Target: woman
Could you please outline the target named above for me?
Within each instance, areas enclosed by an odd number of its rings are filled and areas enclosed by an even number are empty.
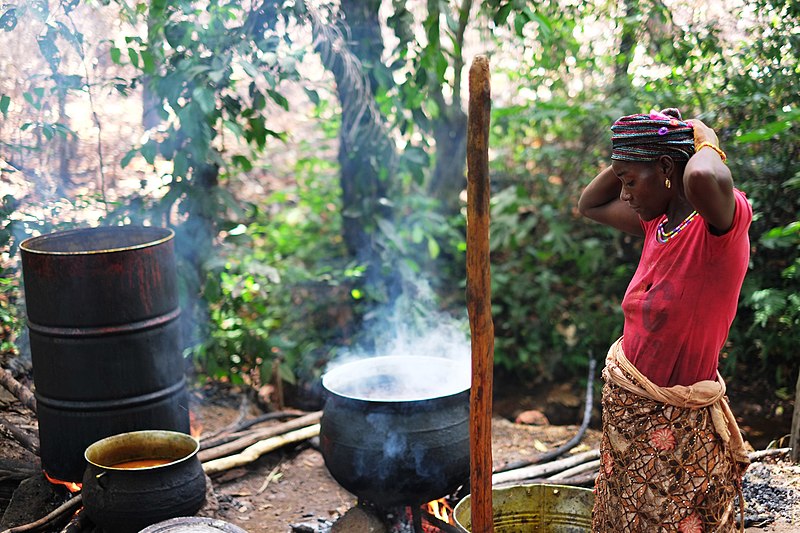
[[[736,530],[734,505],[748,461],[742,438],[727,402],[724,382],[717,371],[719,354],[727,338],[749,259],[748,231],[753,212],[743,193],[733,187],[732,177],[714,131],[697,119],[684,122],[676,109],[621,117],[612,127],[612,164],[593,179],[580,196],[579,209],[584,216],[644,239],[641,260],[623,299],[624,335],[610,348],[603,374],[603,431],[600,472],[596,483],[592,530],[596,532],[727,532]]]

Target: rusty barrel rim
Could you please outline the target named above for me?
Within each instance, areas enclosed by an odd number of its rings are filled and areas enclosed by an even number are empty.
[[[58,231],[28,238],[20,243],[20,249],[27,253],[42,255],[67,256],[102,254],[135,250],[156,246],[174,239],[175,235],[173,229],[153,226],[136,226],[126,225],[124,226],[103,226],[91,228],[80,228]],[[37,247],[37,245],[43,245],[64,241],[82,234],[113,232],[137,234],[153,233],[153,239],[137,239],[138,242],[123,246],[105,247],[95,249],[53,250]]]
[[[74,337],[84,338],[91,337],[98,337],[129,334],[152,329],[169,323],[179,318],[181,310],[178,306],[175,309],[163,315],[154,318],[150,318],[119,325],[91,327],[70,327],[48,326],[40,325],[28,319],[28,325],[29,329],[44,336],[65,338]]]

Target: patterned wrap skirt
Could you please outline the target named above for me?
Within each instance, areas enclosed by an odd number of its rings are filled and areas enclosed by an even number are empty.
[[[696,408],[672,405],[628,390],[634,388],[621,386],[604,371],[601,467],[596,483],[592,525],[593,533],[677,532],[682,533],[727,533],[737,531],[735,501],[737,494],[741,499],[741,482],[747,466],[746,456],[723,439],[714,420],[712,405]],[[637,378],[623,369],[624,378],[637,385]]]

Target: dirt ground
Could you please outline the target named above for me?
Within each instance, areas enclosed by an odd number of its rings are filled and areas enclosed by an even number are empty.
[[[235,524],[253,533],[258,532],[326,531],[326,527],[355,505],[356,499],[336,483],[327,472],[322,456],[314,447],[313,442],[275,452],[244,468],[229,471],[212,478],[220,502],[215,516]],[[520,411],[537,408],[556,417],[563,407],[583,409],[582,400],[568,386],[548,391],[549,406],[540,398],[513,396],[496,399],[492,438],[493,465],[497,468],[516,461],[530,460],[569,441],[578,432],[578,425],[525,425],[511,421]],[[758,463],[759,481],[766,477],[771,485],[791,495],[791,508],[768,516],[761,514],[764,520],[745,530],[749,532],[787,533],[800,531],[800,467],[779,459],[768,458]],[[205,433],[212,427],[223,426],[235,420],[240,412],[232,404],[222,405],[206,402],[201,408]],[[600,433],[590,428],[572,454],[599,446]],[[560,404],[561,409],[553,410],[553,403]]]
[[[313,441],[281,449],[263,456],[254,463],[212,476],[213,499],[198,514],[224,520],[253,533],[326,532],[335,521],[355,505],[356,499],[331,478]],[[511,462],[531,459],[568,441],[578,430],[578,425],[529,425],[514,423],[511,419],[520,411],[535,407],[535,399],[514,397],[501,399],[495,402],[496,415],[493,424],[493,462],[496,468]],[[800,465],[793,465],[783,460],[769,459],[758,463],[759,480],[765,479],[784,496],[790,495],[791,507],[766,518],[761,526],[748,527],[747,532],[786,533],[800,531]],[[202,434],[211,434],[242,417],[241,395],[216,393],[211,395],[194,391],[193,396],[193,409],[197,422],[202,424]],[[11,396],[0,388],[0,415],[27,431],[36,432],[35,419]],[[35,464],[36,458],[22,448],[4,432],[0,430],[0,458],[20,460]],[[548,392],[551,401],[574,405],[582,400],[567,389]],[[598,445],[599,433],[591,428],[574,452],[587,450]],[[253,406],[245,416],[254,416],[261,411]],[[539,406],[545,414],[548,406]]]
[[[281,450],[260,459],[247,467],[225,472],[212,478],[220,503],[216,516],[238,525],[252,532],[289,532],[295,526],[306,524],[310,527],[334,521],[356,504],[356,498],[338,485],[328,473],[321,455],[310,442],[290,450]],[[554,449],[570,439],[577,432],[578,426],[531,426],[516,424],[501,418],[495,418],[493,425],[493,461],[496,466],[527,459],[532,459],[544,451]],[[217,407],[203,408],[204,423],[228,423],[238,416],[238,410]],[[600,434],[590,429],[576,451],[584,451],[598,445]]]

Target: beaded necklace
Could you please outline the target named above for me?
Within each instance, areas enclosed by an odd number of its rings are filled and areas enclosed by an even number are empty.
[[[699,214],[695,209],[676,227],[669,231],[664,231],[664,225],[667,221],[667,219],[662,220],[657,227],[656,238],[659,243],[664,244],[674,237],[690,224],[689,223]]]

